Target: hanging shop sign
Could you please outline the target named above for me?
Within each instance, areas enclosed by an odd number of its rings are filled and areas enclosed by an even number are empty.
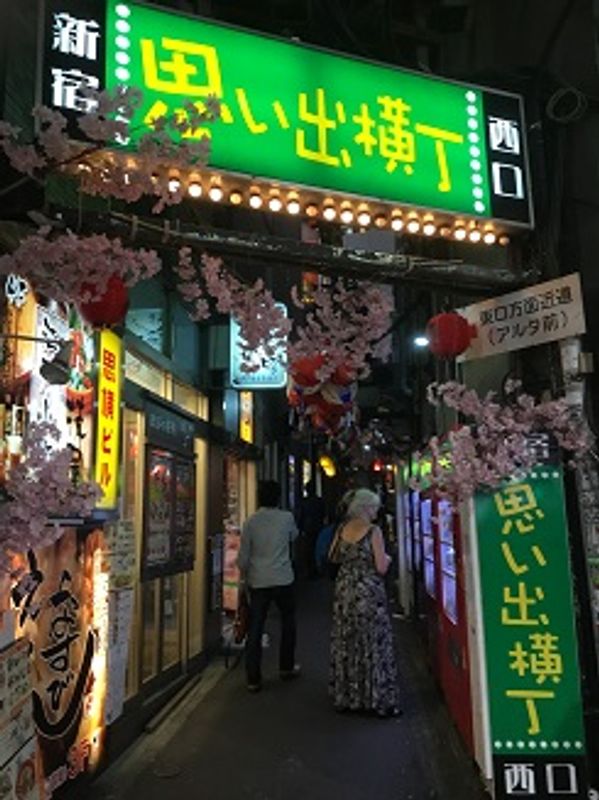
[[[566,523],[562,472],[558,466],[546,465],[535,468],[525,479],[512,481],[493,494],[479,493],[475,498],[487,671],[491,737],[497,798],[517,796],[534,798],[587,797],[584,763],[585,744]]]
[[[98,500],[97,508],[104,510],[116,509],[118,501],[119,461],[122,374],[122,343],[120,337],[111,330],[105,329],[99,335],[98,360],[98,376],[95,479],[103,491],[103,496]]]
[[[149,444],[146,449],[146,490],[144,494],[144,536],[142,556],[142,579],[148,580],[158,576],[174,574],[193,569],[195,557],[195,495],[196,489],[194,455],[194,443],[195,427],[192,421],[158,403],[148,402],[146,406],[146,432]]]
[[[268,356],[264,353],[264,349],[260,347],[252,354],[249,360],[244,355],[243,342],[240,325],[232,316],[230,322],[230,342],[229,346],[230,358],[230,380],[231,386],[237,389],[255,390],[281,388],[287,384],[287,354],[283,343],[278,347],[274,356]],[[284,303],[276,303],[277,307],[287,316],[287,309]]]
[[[253,404],[253,393],[249,391],[241,391],[239,394],[239,438],[244,441],[250,444],[254,443],[254,427]]]
[[[521,349],[584,334],[586,327],[580,277],[578,272],[495,298],[476,303],[460,310],[460,314],[476,327],[477,334],[468,348],[458,360],[470,360]]]
[[[53,545],[30,555],[23,574],[12,589],[11,595],[17,614],[17,634],[27,641],[26,674],[29,682],[28,710],[32,714],[39,755],[41,798],[50,798],[61,786],[98,766],[104,748],[107,677],[108,614],[109,579],[103,548],[103,533],[99,530],[89,531],[66,529],[65,535]],[[31,798],[38,797],[32,792],[8,796]]]
[[[210,165],[223,171],[356,196],[531,226],[532,219],[522,100],[518,96],[381,65],[143,5],[139,2],[50,0],[46,22],[45,103],[71,113],[85,111],[89,104],[85,89],[124,84],[139,87],[145,96],[132,121],[133,137],[139,136],[159,115],[181,111],[190,100],[201,107],[210,95],[221,100],[221,120],[216,124]]]
[[[52,424],[57,431],[57,446],[70,448],[73,455],[73,467],[84,480],[90,480],[93,467],[93,434],[95,387],[94,337],[75,309],[48,299],[39,304],[34,293],[26,282],[16,276],[11,276],[5,281],[6,312],[2,325],[2,333],[6,334],[5,347],[6,356],[0,370],[0,483],[11,467],[19,461],[22,455],[23,439],[29,422]]]
[[[195,423],[190,419],[161,404],[149,401],[145,404],[146,418],[146,431],[148,439],[154,444],[167,449],[176,451],[192,457],[194,452]]]

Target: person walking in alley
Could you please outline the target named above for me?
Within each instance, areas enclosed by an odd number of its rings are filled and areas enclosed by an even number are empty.
[[[261,686],[262,637],[269,607],[272,601],[277,605],[281,619],[281,635],[279,660],[280,678],[290,679],[299,675],[299,668],[295,663],[296,628],[294,586],[294,575],[291,559],[291,545],[299,533],[292,514],[278,508],[281,493],[279,484],[274,481],[263,481],[258,486],[258,510],[247,519],[242,530],[238,563],[243,583],[249,592],[250,608],[250,617],[246,651],[247,690],[254,692],[259,691]]]
[[[355,491],[348,508],[346,520],[339,528],[331,547],[329,558],[339,564],[334,596],[329,688],[336,710],[361,710],[372,711],[383,717],[399,715],[397,673],[392,632],[384,581],[391,559],[385,551],[381,529],[373,524],[380,506],[379,496],[367,489],[362,488]]]
[[[325,504],[322,498],[317,495],[315,482],[311,479],[306,488],[306,497],[301,501],[298,517],[298,526],[302,533],[304,540],[304,554],[306,573],[309,578],[315,578],[318,574],[316,562],[316,546],[317,538],[324,525],[325,519]]]

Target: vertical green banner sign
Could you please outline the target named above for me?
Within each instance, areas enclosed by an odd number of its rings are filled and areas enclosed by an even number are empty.
[[[562,473],[555,465],[535,468],[525,480],[509,482],[497,493],[476,495],[475,506],[479,545],[482,599],[485,636],[492,748],[495,755],[530,756],[580,756],[585,752],[579,675]]]

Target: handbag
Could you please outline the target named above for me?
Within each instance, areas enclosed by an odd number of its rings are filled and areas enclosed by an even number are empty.
[[[335,580],[337,576],[340,567],[341,561],[340,534],[343,524],[340,524],[335,532],[334,537],[328,552],[327,565],[328,576],[333,580]]]
[[[239,597],[238,605],[233,624],[233,639],[236,644],[241,644],[247,636],[249,629],[250,607],[246,591],[241,591]]]

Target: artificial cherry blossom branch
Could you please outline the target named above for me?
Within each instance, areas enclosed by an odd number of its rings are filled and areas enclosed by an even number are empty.
[[[338,368],[342,367],[357,378],[364,378],[370,373],[370,359],[388,360],[391,354],[391,338],[390,334],[394,305],[391,293],[379,285],[367,282],[360,282],[350,289],[341,278],[330,288],[319,288],[312,295],[310,309],[306,314],[304,325],[295,325],[295,338],[289,347],[289,357],[291,365],[300,359],[320,354],[324,356],[324,363],[316,376],[322,381],[329,379]],[[294,287],[292,295],[295,305],[305,311],[305,306]]]
[[[209,97],[202,108],[191,102],[184,104],[182,111],[152,120],[151,129],[140,136],[135,149],[124,158],[115,156],[119,144],[127,143],[142,127],[131,128],[130,124],[135,110],[141,102],[141,91],[126,87],[119,87],[114,91],[89,92],[88,105],[90,110],[78,118],[78,126],[82,133],[92,144],[73,142],[67,132],[67,120],[61,112],[37,105],[31,112],[40,130],[33,143],[20,142],[20,129],[0,120],[0,146],[15,170],[26,173],[29,179],[38,179],[40,174],[64,170],[76,163],[80,188],[84,193],[134,202],[144,195],[156,196],[158,200],[153,210],[158,214],[166,206],[181,202],[183,194],[180,188],[173,190],[168,171],[206,165],[210,150],[210,139],[205,130],[207,124],[215,121],[220,116],[220,104],[216,98]],[[6,195],[27,180],[22,178],[0,191],[0,196]]]
[[[81,236],[69,232],[50,238],[50,228],[44,228],[24,239],[13,253],[0,257],[0,275],[17,274],[29,281],[40,293],[59,302],[94,302],[104,295],[109,279],[116,274],[130,287],[156,274],[161,268],[161,262],[154,250],[125,248],[119,239],[110,239],[104,234]]]
[[[10,468],[4,489],[5,497],[0,503],[0,569],[10,570],[11,558],[30,549],[34,550],[47,546],[62,536],[63,531],[59,526],[50,524],[53,518],[59,519],[73,517],[88,518],[102,494],[100,487],[95,483],[74,479],[72,472],[72,453],[68,447],[58,448],[60,433],[56,427],[49,423],[30,422],[24,442],[26,456],[22,462]]]
[[[484,398],[456,381],[442,384],[431,384],[426,392],[430,403],[454,409],[468,421],[448,433],[445,444],[436,437],[429,439],[427,449],[432,457],[433,466],[430,477],[433,487],[457,503],[471,496],[475,491],[495,489],[509,478],[526,472],[536,464],[537,456],[531,445],[531,435],[547,432],[554,436],[559,445],[577,461],[592,452],[593,441],[589,429],[576,410],[570,406],[565,398],[537,403],[533,397],[519,391],[519,384],[511,384],[508,402],[501,404],[494,393],[488,393]],[[412,483],[414,489],[421,488],[417,480]]]
[[[286,346],[291,324],[260,277],[251,287],[242,283],[225,268],[222,259],[203,255],[200,268],[193,264],[192,251],[188,246],[179,250],[179,260],[174,268],[180,280],[178,287],[184,300],[194,308],[190,315],[196,321],[206,320],[210,315],[210,299],[214,300],[217,313],[229,314],[239,324],[242,342],[242,367],[248,371],[254,371],[260,367],[255,357],[257,350],[261,351],[264,359],[274,359]]]

